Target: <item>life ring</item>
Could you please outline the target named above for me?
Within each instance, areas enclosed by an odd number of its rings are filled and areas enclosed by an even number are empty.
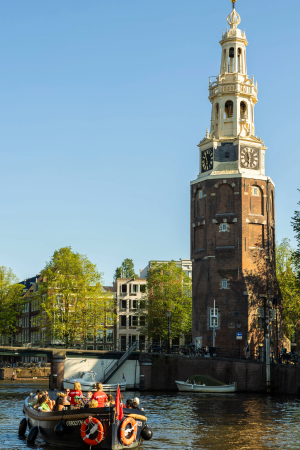
[[[82,424],[81,427],[81,436],[84,442],[90,446],[94,446],[98,444],[103,440],[104,434],[104,429],[102,423],[96,418],[92,417],[88,417]],[[98,436],[94,439],[90,439],[89,436],[95,432],[98,431]],[[89,424],[94,424],[94,426],[89,430],[89,434],[86,433],[86,430]]]
[[[122,423],[122,425],[120,431],[120,435],[122,443],[127,446],[132,444],[136,438],[137,432],[137,424],[133,417],[127,417]],[[130,432],[132,432],[131,436],[128,438],[125,436]],[[130,424],[131,428],[126,429],[126,426]]]

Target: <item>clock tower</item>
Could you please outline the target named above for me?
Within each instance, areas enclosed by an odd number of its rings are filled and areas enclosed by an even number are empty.
[[[254,111],[258,98],[258,85],[247,73],[246,50],[248,43],[245,32],[237,28],[241,21],[233,0],[233,8],[227,19],[230,28],[222,35],[220,72],[216,79],[209,81],[209,99],[211,103],[211,124],[199,146],[200,167],[197,179],[191,182],[191,258],[193,262],[193,336],[195,343],[201,346],[215,346],[232,352],[247,347],[263,356],[267,339],[276,354],[282,337],[281,300],[276,278],[275,261],[275,187],[273,182],[265,173],[265,153],[267,149],[263,141],[255,133]]]

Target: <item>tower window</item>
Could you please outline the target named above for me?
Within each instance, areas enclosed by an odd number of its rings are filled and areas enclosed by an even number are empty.
[[[226,102],[225,107],[224,117],[225,119],[228,118],[233,118],[233,102],[229,100],[229,101]]]
[[[228,67],[228,71],[229,73],[233,73],[234,71],[234,49],[233,47],[229,49]]]
[[[259,196],[259,191],[258,187],[254,187],[253,186],[252,191],[253,196]]]
[[[199,192],[199,197],[200,199],[203,198],[203,192],[201,189]]]
[[[246,103],[242,101],[240,104],[240,117],[241,119],[245,119],[246,117],[247,106]]]
[[[226,232],[227,230],[227,225],[228,224],[224,223],[223,222],[221,230],[222,232]]]
[[[229,152],[225,152],[225,158],[229,158],[230,156]]]

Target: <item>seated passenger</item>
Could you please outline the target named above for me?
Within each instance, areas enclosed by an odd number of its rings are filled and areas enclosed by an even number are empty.
[[[55,404],[53,408],[53,411],[62,411],[64,408],[64,397],[62,396],[58,396],[56,400]]]
[[[69,394],[70,400],[70,404],[75,407],[76,403],[74,399],[75,396],[81,397],[82,396],[81,385],[78,381],[74,383],[74,385],[73,390],[70,390]]]
[[[128,399],[126,401],[126,408],[132,409],[132,400]]]
[[[71,400],[70,396],[69,398],[70,391],[71,390],[67,388],[65,389],[64,390],[64,404],[69,404]]]
[[[32,403],[32,407],[35,409],[37,409],[41,404],[41,399],[44,394],[45,396],[45,391],[42,391],[38,396],[36,400]]]
[[[95,400],[92,399],[88,405],[89,408],[98,408],[98,402],[99,401]]]
[[[110,394],[107,395],[108,399],[107,402],[105,403],[105,407],[106,406],[110,407],[115,405],[114,397]]]
[[[41,403],[38,409],[40,410],[38,411],[50,412],[51,410],[51,409],[48,402],[49,402],[49,398],[45,393],[41,398]]]
[[[93,394],[92,399],[97,400],[98,402],[98,407],[103,407],[105,406],[105,402],[107,402],[108,398],[105,392],[102,391],[102,383],[97,383],[96,386],[97,391]]]

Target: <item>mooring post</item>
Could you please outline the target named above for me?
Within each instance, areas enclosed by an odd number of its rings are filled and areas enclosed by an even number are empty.
[[[270,392],[271,390],[271,384],[270,365],[270,339],[271,338],[267,337],[265,339],[266,358],[266,376],[267,392]]]
[[[53,350],[52,352],[51,363],[51,371],[49,381],[49,388],[52,389],[57,389],[62,390],[63,388],[64,369],[66,356],[66,351],[64,350]]]

